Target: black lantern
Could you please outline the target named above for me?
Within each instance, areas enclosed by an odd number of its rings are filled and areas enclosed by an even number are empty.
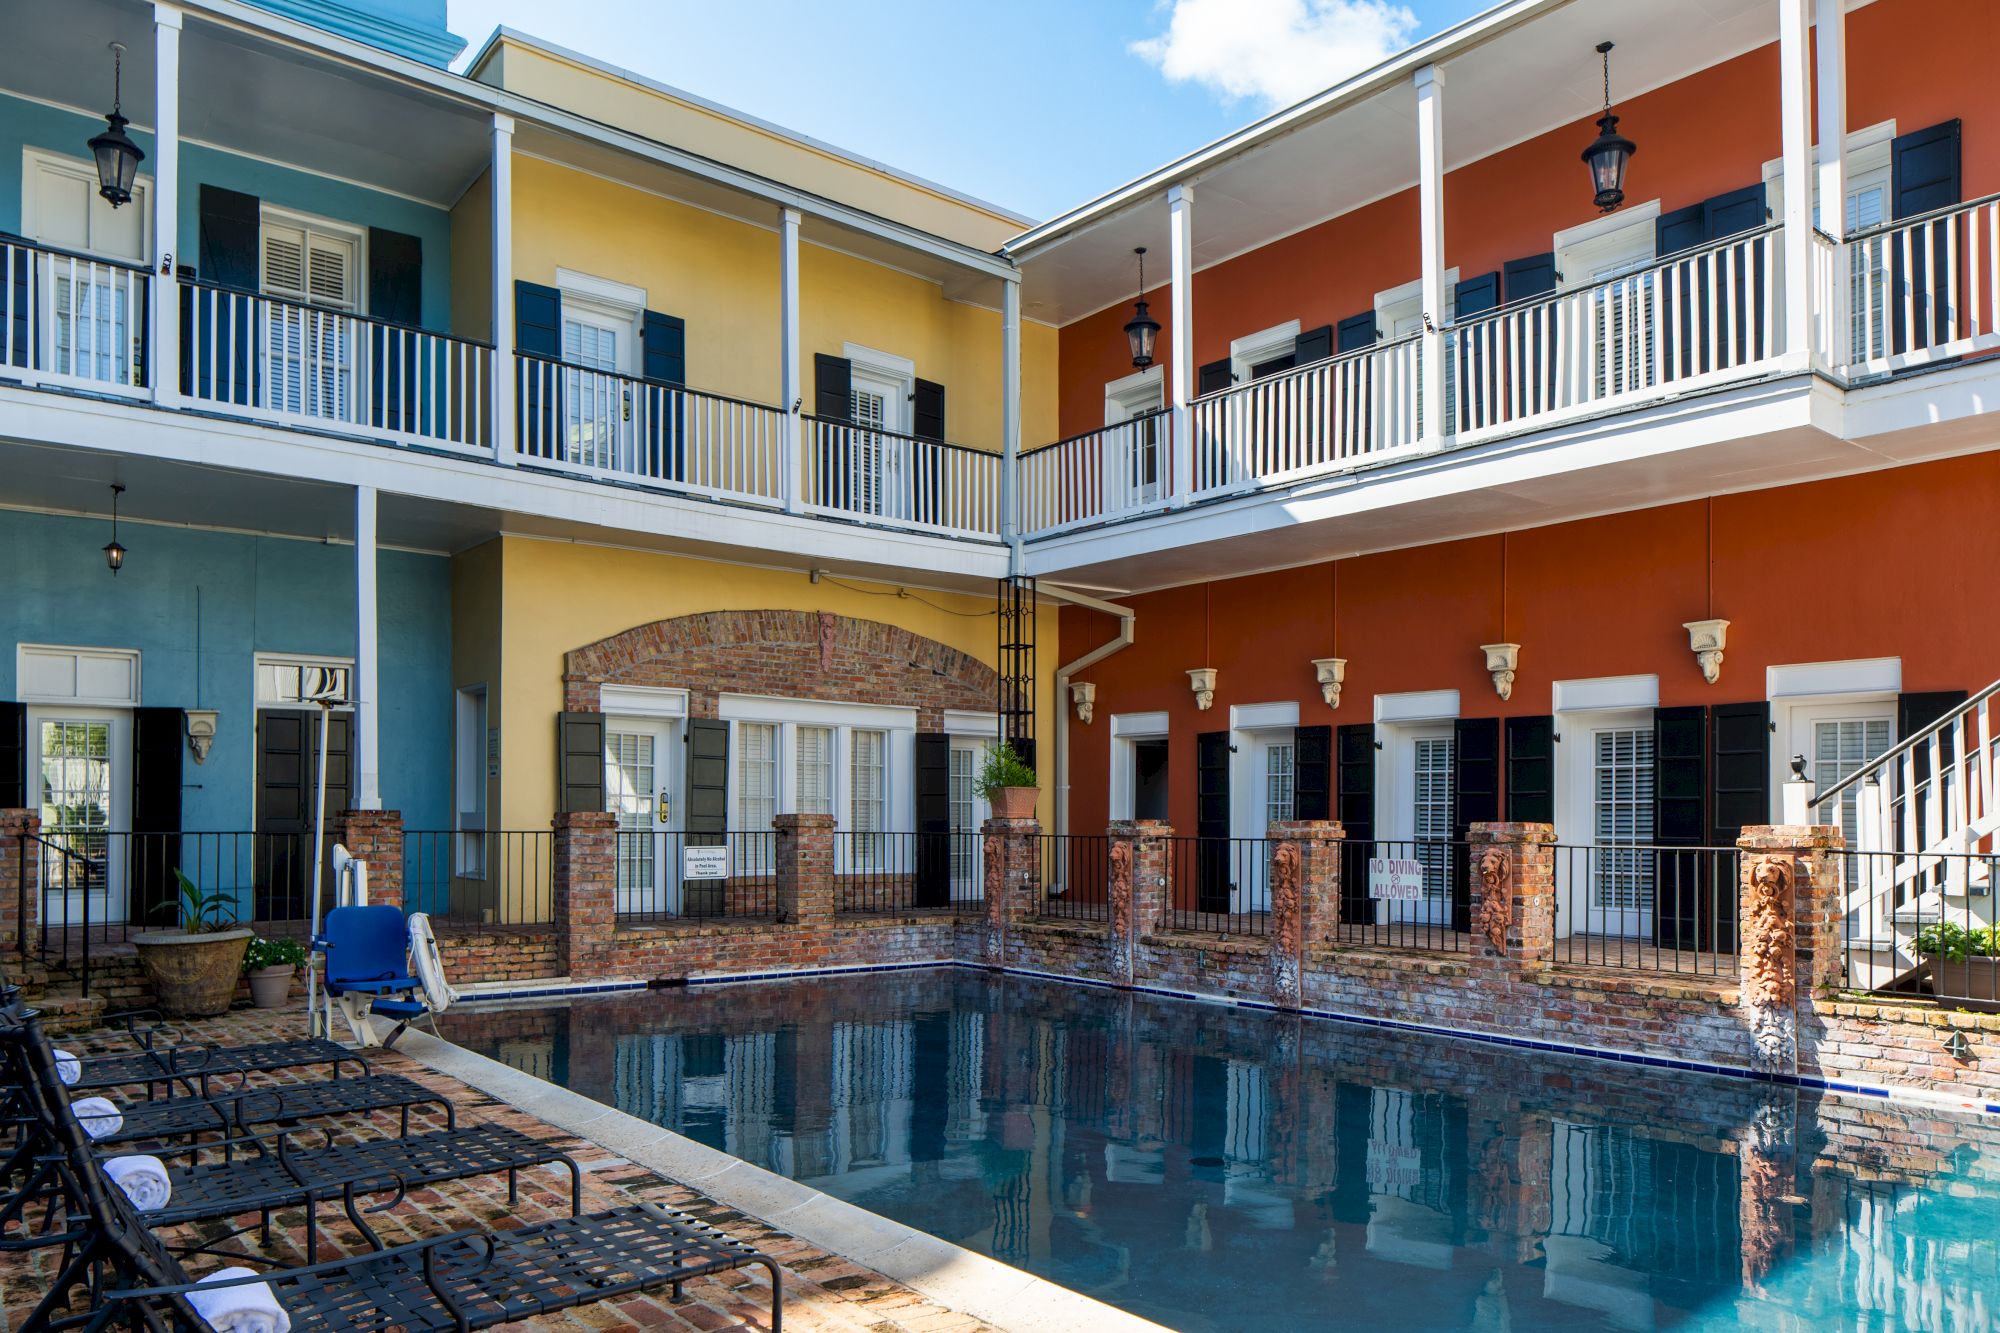
[[[1123,326],[1129,342],[1132,362],[1134,368],[1145,369],[1153,364],[1157,336],[1161,325],[1150,317],[1148,303],[1144,298],[1143,257],[1147,248],[1142,246],[1134,249],[1139,261],[1139,285],[1134,316]]]
[[[108,128],[89,141],[89,146],[95,158],[101,194],[115,209],[130,201],[137,167],[145,154],[124,131],[128,121],[120,113],[122,106],[122,55],[125,49],[122,43],[111,43],[114,54],[114,111],[107,116]]]
[[[1628,163],[1637,148],[1633,141],[1617,133],[1618,117],[1610,112],[1608,56],[1614,44],[1606,40],[1595,48],[1603,59],[1604,83],[1604,113],[1597,123],[1601,133],[1580,155],[1591,173],[1595,204],[1603,212],[1615,211],[1624,201],[1624,183]]]
[[[113,483],[111,487],[113,493],[112,540],[102,548],[110,570],[115,576],[121,569],[127,550],[117,541],[117,524],[118,498],[125,488],[120,484]]]

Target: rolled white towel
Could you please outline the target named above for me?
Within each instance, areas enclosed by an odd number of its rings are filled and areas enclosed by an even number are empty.
[[[122,1114],[114,1103],[105,1097],[93,1096],[71,1102],[72,1112],[92,1139],[100,1140],[117,1132],[122,1126]]]
[[[255,1276],[255,1270],[240,1266],[222,1269],[202,1279],[188,1295],[189,1302],[206,1322],[219,1333],[289,1333],[292,1321],[266,1282],[247,1282],[203,1292],[199,1284]]]
[[[67,1086],[74,1085],[81,1077],[81,1060],[68,1050],[56,1049],[54,1055],[57,1073],[62,1083]]]
[[[164,1163],[157,1156],[137,1154],[110,1158],[103,1163],[104,1171],[125,1193],[138,1210],[148,1211],[164,1208],[171,1200],[171,1183]]]

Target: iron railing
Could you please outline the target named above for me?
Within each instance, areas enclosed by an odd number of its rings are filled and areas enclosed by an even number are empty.
[[[1168,898],[1164,909],[1168,929],[1231,936],[1265,936],[1268,932],[1271,857],[1278,843],[1270,838],[1176,837],[1164,839],[1168,866]]]
[[[553,835],[552,830],[404,830],[402,864],[404,910],[427,912],[437,926],[464,929],[501,929],[545,926],[553,917]]]
[[[86,854],[61,835],[51,836],[20,834],[16,864],[19,879],[16,923],[19,951],[23,957],[39,956],[43,961],[65,969],[79,967],[80,995],[89,996],[92,940],[92,902],[105,894],[107,857],[101,848],[97,857]],[[53,924],[49,917],[49,897],[52,884],[62,909],[61,919]],[[25,927],[37,905],[41,913],[33,933]],[[39,905],[30,886],[39,885]],[[71,919],[70,905],[75,904],[75,920]]]
[[[1337,923],[1330,932],[1336,943],[1361,947],[1455,952],[1465,950],[1470,845],[1462,841],[1440,838],[1417,839],[1348,839],[1338,845],[1341,888]]]
[[[1110,918],[1110,838],[1103,834],[1042,834],[1035,837],[1036,897],[1041,915],[1052,918],[1107,922]]]
[[[114,394],[135,395],[149,387],[150,361],[148,312],[153,283],[148,269],[12,239],[0,241],[0,377]]]
[[[1995,886],[2000,877],[2000,854],[1876,851],[1838,853],[1834,859],[1842,874],[1845,903],[1842,945],[1846,983],[1855,990],[1924,995],[1955,1007],[2000,1008],[2000,929],[1996,929]]]
[[[1704,976],[1734,976],[1737,970],[1741,854],[1737,848],[1636,845],[1555,846],[1555,960],[1560,963]]]
[[[708,833],[620,830],[616,836],[616,918],[620,925],[658,925],[690,920],[738,919],[777,920],[776,865],[776,834],[772,831]]]
[[[845,913],[879,913],[913,911],[950,911],[970,908],[984,902],[983,874],[984,852],[982,835],[969,831],[924,833],[839,830],[832,833],[835,910]]]

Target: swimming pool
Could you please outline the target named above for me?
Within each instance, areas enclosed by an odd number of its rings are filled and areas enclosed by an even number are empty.
[[[2000,1123],[1744,1080],[1713,1078],[954,968],[635,993],[446,1016],[446,1035],[464,1045],[872,1210],[1178,1329],[1612,1329],[1774,1327],[2000,1329]]]

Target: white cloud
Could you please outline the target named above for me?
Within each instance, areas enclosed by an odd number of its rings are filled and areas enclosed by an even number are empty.
[[[1408,45],[1419,24],[1413,11],[1388,0],[1165,0],[1171,11],[1167,32],[1132,44],[1131,50],[1158,67],[1170,82],[1198,82],[1231,99],[1255,98],[1274,108],[1296,102],[1375,64]]]

